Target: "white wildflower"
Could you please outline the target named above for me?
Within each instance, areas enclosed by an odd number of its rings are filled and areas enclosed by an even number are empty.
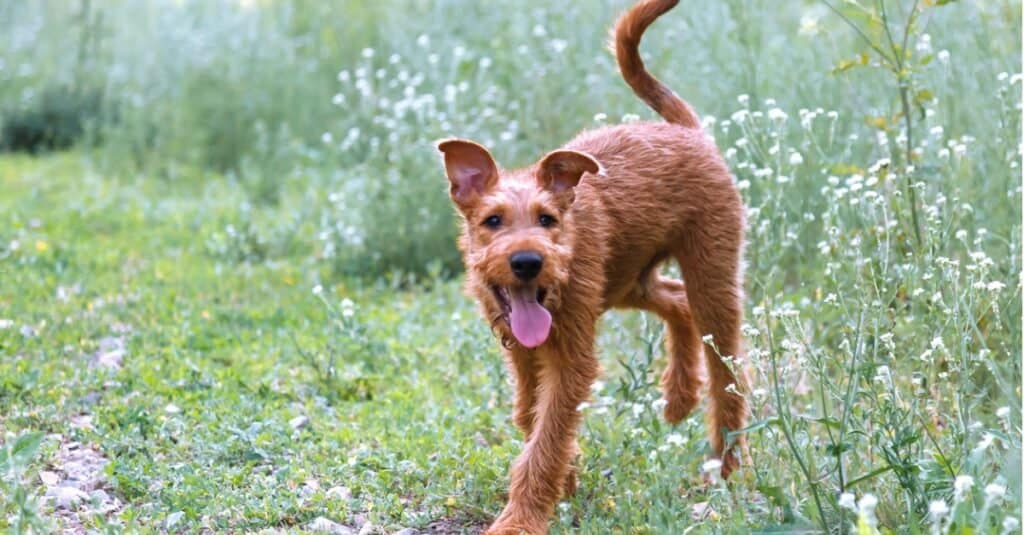
[[[957,502],[961,501],[974,485],[974,478],[968,475],[961,475],[956,477],[954,481],[955,499]]]
[[[986,500],[992,502],[1002,499],[1004,497],[1006,490],[1005,486],[995,483],[991,483],[985,487],[984,492],[985,490]]]
[[[856,505],[855,496],[853,493],[845,492],[840,495],[838,502],[838,505],[842,508],[844,508],[852,511],[856,511],[857,506]]]
[[[798,31],[798,35],[811,36],[816,35],[819,31],[819,18],[812,14],[803,14],[800,19],[800,27]]]
[[[351,317],[354,315],[355,303],[350,299],[346,297],[341,301],[342,315],[345,317]]]
[[[858,515],[870,525],[873,526],[876,524],[877,520],[874,513],[876,507],[878,503],[878,498],[871,494],[865,494],[859,501],[857,505],[858,511]]]
[[[789,164],[796,166],[802,164],[804,161],[802,155],[798,152],[795,151],[790,154],[789,159]]]
[[[722,461],[718,459],[711,459],[702,464],[702,472],[709,474],[713,474],[720,470],[722,466]]]
[[[686,439],[682,435],[678,433],[672,433],[666,438],[666,442],[671,445],[676,446],[682,446],[686,443]]]
[[[949,512],[949,508],[944,500],[934,500],[929,505],[929,517],[933,523],[937,523]]]
[[[776,107],[769,110],[767,114],[770,119],[776,121],[783,121],[787,119],[788,115],[784,111],[777,107]]]

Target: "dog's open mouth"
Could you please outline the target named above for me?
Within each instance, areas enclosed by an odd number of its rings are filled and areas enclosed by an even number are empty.
[[[504,313],[510,324],[513,335],[520,344],[528,348],[534,348],[542,344],[549,336],[552,319],[550,312],[542,305],[547,294],[546,290],[534,284],[502,287],[493,285],[492,290],[502,307]]]

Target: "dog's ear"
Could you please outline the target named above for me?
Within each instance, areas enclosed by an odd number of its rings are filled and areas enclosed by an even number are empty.
[[[537,179],[540,186],[555,193],[563,193],[575,187],[579,182],[583,174],[587,172],[600,175],[604,175],[604,169],[594,157],[586,153],[572,150],[558,150],[550,153],[544,157],[539,166]]]
[[[497,167],[491,155],[486,148],[474,142],[460,139],[446,139],[438,142],[436,146],[443,155],[446,173],[450,183],[450,196],[457,206],[464,209],[474,202],[477,198],[490,190],[497,182],[499,176]]]

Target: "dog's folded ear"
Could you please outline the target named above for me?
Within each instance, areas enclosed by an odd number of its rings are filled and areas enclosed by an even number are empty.
[[[497,182],[499,176],[497,166],[488,150],[475,142],[459,139],[447,139],[437,142],[436,147],[443,155],[446,173],[450,183],[450,195],[453,200],[460,208],[464,208],[471,204],[479,197],[491,189]]]
[[[546,155],[540,163],[538,170],[538,182],[541,187],[556,193],[561,193],[575,187],[579,182],[585,172],[600,175],[604,175],[604,169],[594,157],[586,153],[572,150],[557,150]]]

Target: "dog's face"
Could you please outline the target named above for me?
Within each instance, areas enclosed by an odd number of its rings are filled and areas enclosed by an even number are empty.
[[[549,337],[553,314],[557,314],[562,289],[567,285],[574,235],[572,209],[576,187],[585,172],[599,174],[602,168],[594,158],[582,152],[563,150],[551,152],[536,165],[516,171],[500,171],[487,149],[473,142],[462,140],[447,140],[439,143],[438,148],[443,154],[446,173],[450,183],[450,197],[464,220],[460,243],[467,269],[469,285],[480,301],[493,326],[507,339],[509,332],[520,345],[530,348],[543,344]]]

